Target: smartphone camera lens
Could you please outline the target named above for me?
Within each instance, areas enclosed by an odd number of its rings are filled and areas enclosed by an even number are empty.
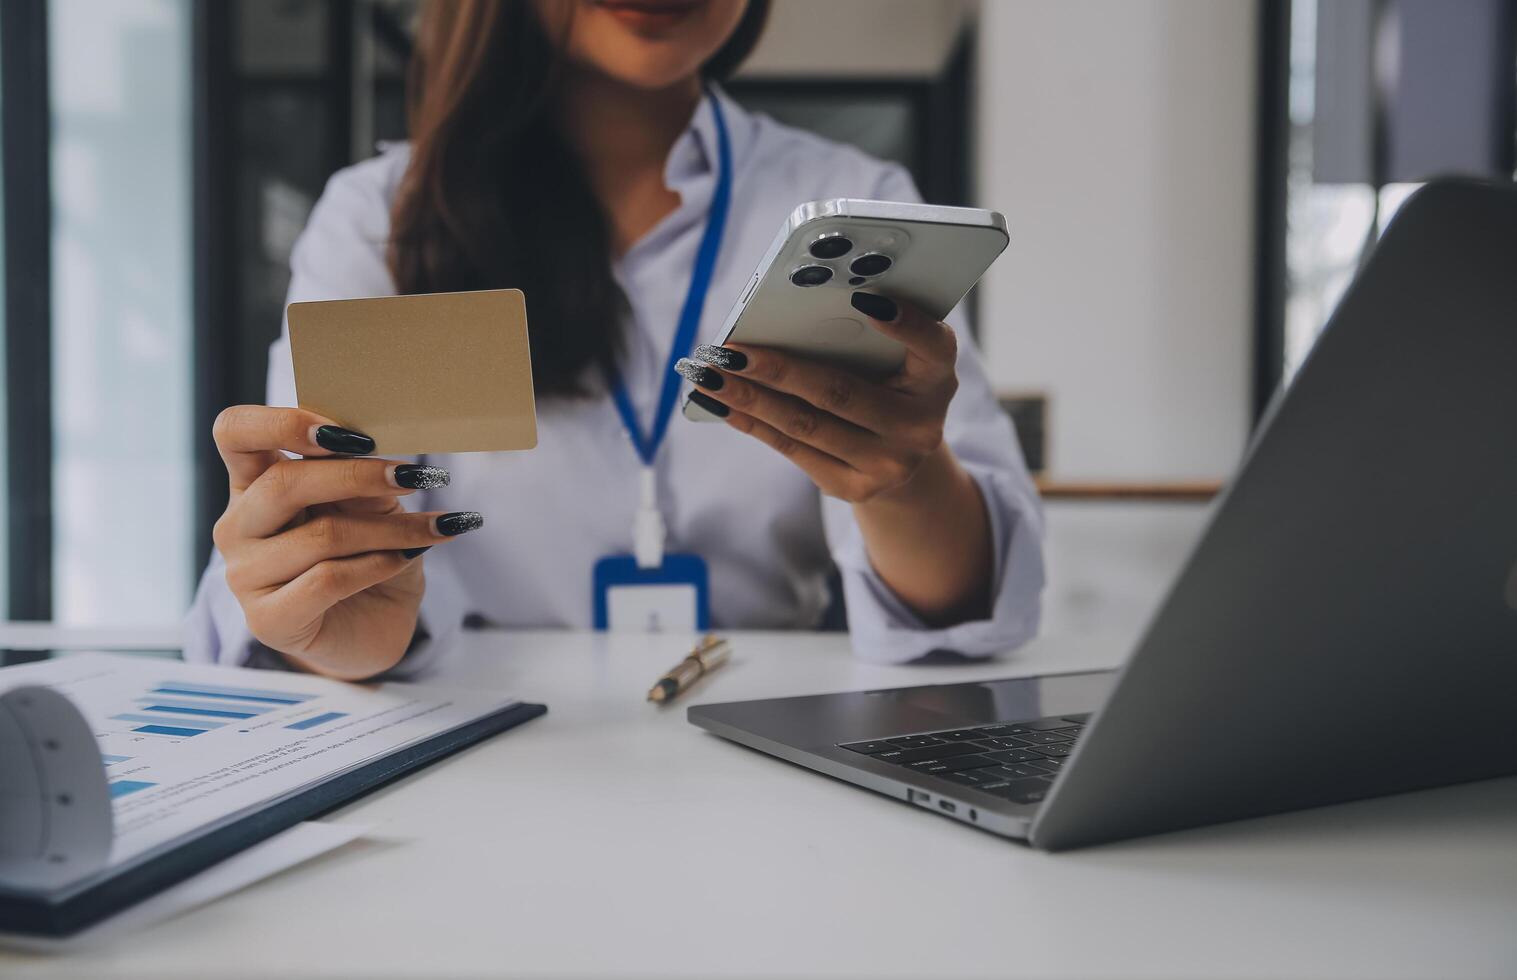
[[[807,265],[795,270],[790,277],[792,283],[797,286],[806,287],[819,286],[828,282],[833,276],[832,270],[828,267],[816,265]]]
[[[854,275],[870,277],[881,275],[891,267],[893,261],[889,256],[879,253],[867,253],[854,259],[850,266],[850,270]]]
[[[811,255],[818,259],[828,260],[842,257],[852,250],[853,244],[850,239],[838,234],[834,234],[817,239],[811,244],[809,250]]]

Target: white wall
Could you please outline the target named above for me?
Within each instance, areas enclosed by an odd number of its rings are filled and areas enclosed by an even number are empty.
[[[1229,473],[1244,445],[1250,418],[1256,4],[1239,0],[985,0],[980,9],[978,49],[977,168],[978,198],[1007,215],[1013,242],[981,289],[980,324],[991,375],[1002,390],[1049,394],[1050,474],[1058,478],[1135,480],[1222,477]]]
[[[760,42],[741,70],[746,77],[772,76],[934,77],[943,68],[974,6],[973,0],[773,0],[768,26]]]

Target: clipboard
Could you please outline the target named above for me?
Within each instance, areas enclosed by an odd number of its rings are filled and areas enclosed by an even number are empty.
[[[108,867],[62,888],[28,891],[0,885],[0,933],[63,939],[101,922],[136,903],[181,882],[223,860],[301,822],[324,815],[461,750],[546,713],[545,705],[514,701],[453,727],[310,783],[269,803],[175,840],[117,868]],[[46,755],[45,744],[64,756],[70,749],[56,733],[67,729],[14,723],[16,696],[50,688],[23,687],[0,694],[0,739],[22,733],[27,754]],[[202,670],[247,676],[266,673],[228,668],[198,668]],[[93,743],[95,736],[78,713],[79,730]],[[72,661],[140,659],[90,656],[67,658]],[[55,801],[59,779],[52,779],[48,804]],[[34,664],[26,668],[45,668],[52,664]],[[322,679],[301,679],[313,683],[327,683]],[[109,776],[100,784],[110,790]],[[120,758],[99,753],[101,759]],[[89,798],[87,786],[79,796]]]

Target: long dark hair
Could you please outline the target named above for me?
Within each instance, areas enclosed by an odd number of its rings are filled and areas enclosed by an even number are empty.
[[[393,207],[388,265],[401,294],[516,287],[526,292],[536,393],[540,395],[585,395],[594,388],[585,368],[613,364],[621,349],[619,323],[626,301],[611,275],[608,222],[578,159],[548,116],[552,90],[560,75],[567,18],[557,38],[541,23],[528,0],[431,0],[422,13],[409,83],[410,162]],[[767,19],[769,0],[751,0],[732,37],[701,69],[704,76],[721,80],[735,70],[755,45]]]

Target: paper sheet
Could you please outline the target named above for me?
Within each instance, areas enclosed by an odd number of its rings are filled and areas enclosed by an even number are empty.
[[[355,769],[455,729],[514,703],[510,698],[482,692],[448,692],[408,685],[356,685],[307,675],[196,665],[140,657],[83,654],[0,670],[0,891],[62,900],[201,836]],[[313,842],[309,830],[297,841]]]
[[[33,891],[51,891],[107,865],[113,837],[112,805],[105,772],[92,730],[74,703],[50,688],[23,684],[0,693],[0,887]]]

